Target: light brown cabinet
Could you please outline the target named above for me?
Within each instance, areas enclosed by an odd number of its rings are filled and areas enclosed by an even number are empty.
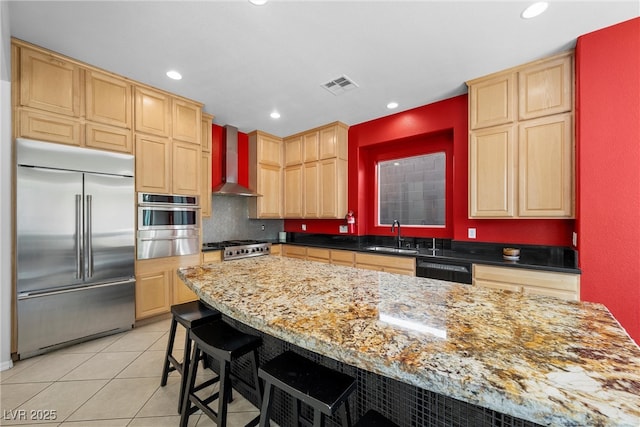
[[[355,266],[355,251],[339,250],[332,249],[330,253],[331,264],[338,265],[353,267]]]
[[[283,170],[282,165],[283,151],[282,147],[283,143],[281,138],[259,131],[249,133],[249,186],[262,196],[251,198],[248,203],[249,218],[283,218]]]
[[[573,52],[568,52],[469,82],[469,115],[470,121],[469,144],[469,217],[474,218],[569,218],[574,217],[575,167],[574,162],[573,93]]]
[[[326,263],[331,263],[331,250],[324,248],[311,247],[307,247],[306,252],[306,258],[308,261],[312,261]]]
[[[347,169],[348,165],[347,126],[338,122],[285,138],[285,153],[286,165],[284,181],[285,218],[344,218],[347,210],[347,194],[348,184]]]
[[[178,304],[199,299],[197,295],[190,290],[177,275],[177,268],[200,264],[200,254],[188,256],[160,258],[136,261],[136,287],[135,294],[136,320],[142,319],[170,312],[171,305]]]
[[[171,190],[171,143],[169,138],[150,135],[138,134],[136,137],[136,151],[135,155],[136,173],[136,190],[146,192],[170,194]]]
[[[12,51],[15,73],[19,76],[14,82],[16,86],[14,100],[16,118],[14,132],[15,136],[65,144],[126,153],[133,153],[133,144],[131,128],[132,120],[132,85],[127,79],[83,65],[71,59],[25,43],[14,40]]]
[[[387,272],[412,276],[415,276],[415,268],[416,260],[412,257],[408,257],[390,256],[364,253],[360,252],[355,252],[355,267],[364,269]]]
[[[149,88],[140,86],[135,86],[135,131],[160,136],[169,137],[171,126],[171,98],[169,94]]]
[[[202,128],[201,117],[201,107],[197,104],[185,100],[174,98],[172,101],[172,119],[171,123],[172,135],[174,139],[199,145],[201,144],[201,132]]]
[[[282,245],[282,256],[293,258],[302,259],[306,259],[307,248],[303,246],[291,245]]]
[[[201,135],[202,140],[201,147],[202,152],[201,159],[201,198],[200,196],[201,213],[202,217],[210,217],[212,213],[212,155],[211,151],[212,139],[212,122],[213,116],[203,113],[201,123],[202,124]]]
[[[549,296],[576,301],[580,299],[579,275],[575,274],[534,270],[528,269],[501,267],[474,264],[473,269],[473,284],[474,286],[518,292],[522,292],[526,294]]]

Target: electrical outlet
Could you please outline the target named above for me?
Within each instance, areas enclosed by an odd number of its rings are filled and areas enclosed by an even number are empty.
[[[347,225],[339,225],[339,233],[347,233],[348,231]]]
[[[474,228],[468,228],[468,238],[473,239],[477,238],[476,237],[476,229]]]
[[[577,247],[577,243],[578,237],[577,232],[573,232],[572,235],[572,243],[574,247]]]
[[[305,231],[307,230],[307,228],[306,224],[302,224],[301,227],[302,230]]]
[[[265,224],[261,225],[261,230],[264,231],[265,229],[265,225],[263,225]]]

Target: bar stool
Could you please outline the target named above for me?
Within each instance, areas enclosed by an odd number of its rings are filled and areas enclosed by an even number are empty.
[[[206,381],[196,386],[196,377],[199,363],[192,363],[189,368],[187,384],[182,402],[180,426],[187,427],[189,416],[199,409],[216,423],[218,427],[226,427],[227,409],[228,402],[231,395],[231,377],[251,387],[247,382],[231,373],[231,363],[245,355],[251,354],[253,385],[260,407],[262,395],[258,373],[258,349],[262,344],[262,337],[244,333],[234,328],[222,320],[215,323],[191,329],[190,336],[194,343],[192,360],[196,360],[203,354],[219,361],[219,376]],[[195,393],[215,383],[220,382],[219,391],[204,399],[199,398]],[[208,405],[218,398],[218,408],[217,413]],[[256,417],[249,425],[254,425],[258,423],[259,417]]]
[[[398,425],[389,420],[385,417],[379,413],[374,410],[368,410],[358,421],[353,427],[399,427]]]
[[[267,427],[269,423],[273,391],[274,386],[296,399],[293,412],[296,427],[299,422],[300,402],[307,404],[313,409],[313,427],[319,427],[324,425],[324,415],[331,416],[339,410],[342,420],[342,427],[350,427],[351,423],[348,398],[357,386],[354,378],[350,376],[323,366],[290,351],[286,351],[263,365],[259,370],[259,377],[265,379],[264,394],[260,418],[260,427]]]
[[[181,381],[178,408],[178,412],[180,412],[187,380],[187,375],[190,363],[191,347],[192,342],[189,336],[191,329],[214,321],[220,320],[222,316],[220,312],[207,306],[199,300],[171,306],[172,318],[167,348],[161,380],[161,386],[165,386],[170,372],[175,371],[179,372],[181,376]],[[183,357],[182,362],[178,362],[172,354],[178,322],[186,329]],[[195,360],[196,365],[198,360]]]

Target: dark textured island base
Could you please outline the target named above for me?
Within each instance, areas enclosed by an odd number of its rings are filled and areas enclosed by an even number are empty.
[[[264,344],[260,349],[260,363],[264,363],[287,350],[291,350],[325,366],[348,374],[356,378],[358,386],[356,391],[349,400],[353,423],[369,409],[375,409],[402,427],[445,426],[459,426],[478,427],[482,426],[521,427],[532,427],[538,424],[454,399],[360,369],[317,354],[258,331],[225,316],[225,321],[243,331],[261,336]],[[291,410],[293,403],[289,396],[277,391],[275,396],[271,414],[274,421],[281,427],[295,426],[291,416]],[[251,383],[250,363],[248,358],[240,360],[231,371]],[[254,392],[241,384],[234,382],[234,388],[258,407],[257,398]],[[340,427],[339,418],[327,419],[327,427]],[[301,414],[308,417],[312,415],[304,407]],[[212,369],[218,370],[214,362]]]

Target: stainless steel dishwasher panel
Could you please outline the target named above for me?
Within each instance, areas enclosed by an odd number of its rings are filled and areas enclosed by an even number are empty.
[[[134,323],[135,309],[134,304],[135,280],[116,282],[37,293],[18,295],[18,353],[22,359],[46,352],[58,347],[66,346],[97,337],[131,329]]]

